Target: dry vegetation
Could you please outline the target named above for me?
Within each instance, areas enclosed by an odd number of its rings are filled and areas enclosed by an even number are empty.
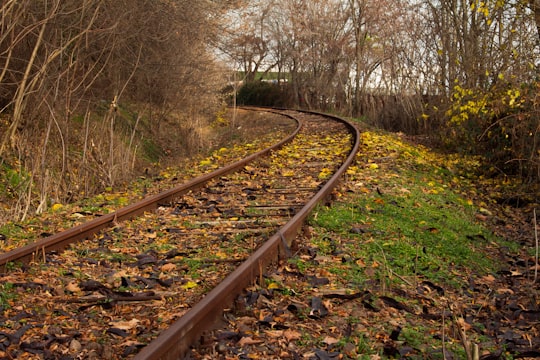
[[[519,175],[526,183],[540,180],[538,109],[538,36],[537,25],[540,20],[539,1],[459,0],[440,1],[430,0],[366,0],[328,1],[264,0],[251,3],[237,13],[231,30],[225,32],[223,51],[241,67],[243,79],[248,82],[263,76],[279,79],[285,99],[277,99],[276,103],[324,110],[355,117],[362,116],[374,125],[411,134],[426,134],[453,150],[488,155],[492,175]],[[247,101],[274,98],[276,94],[267,92],[265,87],[255,88],[246,97]]]
[[[144,168],[171,155],[186,156],[211,146],[211,137],[206,130],[211,122],[221,123],[223,85],[229,82],[234,93],[241,94],[240,82],[255,82],[261,75],[280,81],[279,92],[269,86],[255,86],[246,96],[255,102],[312,108],[367,119],[370,123],[390,129],[433,136],[450,148],[488,155],[490,175],[519,175],[525,185],[540,179],[537,82],[538,33],[536,27],[540,11],[536,1],[458,1],[404,0],[399,2],[364,0],[301,1],[285,0],[191,2],[186,0],[133,1],[91,0],[80,1],[40,0],[4,1],[0,8],[0,197],[12,204],[0,209],[3,214],[19,220],[59,202],[70,201],[122,183]],[[218,59],[229,64],[227,70],[217,65]]]
[[[70,201],[122,183],[138,172],[141,166],[156,162],[165,155],[193,153],[208,145],[203,130],[215,117],[215,113],[223,106],[216,95],[220,81],[218,69],[206,46],[215,35],[216,22],[225,6],[209,6],[187,1],[120,1],[98,0],[72,1],[19,1],[9,0],[0,5],[0,136],[0,165],[3,175],[0,182],[0,199],[10,204],[1,209],[4,216],[22,219],[35,212],[41,212],[54,203]]]

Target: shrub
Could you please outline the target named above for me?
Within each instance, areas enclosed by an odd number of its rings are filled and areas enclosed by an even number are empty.
[[[266,82],[258,81],[246,82],[239,90],[237,97],[237,103],[240,105],[276,106],[283,106],[287,103],[286,99],[287,95],[286,87]]]

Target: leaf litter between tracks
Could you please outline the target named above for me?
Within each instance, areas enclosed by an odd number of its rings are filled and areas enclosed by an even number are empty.
[[[534,283],[534,233],[531,219],[533,204],[526,208],[517,209],[498,205],[495,199],[506,191],[512,191],[511,186],[475,176],[475,172],[480,165],[479,159],[437,154],[421,146],[414,146],[398,135],[364,132],[362,136],[363,145],[357,157],[357,164],[349,169],[344,183],[334,194],[336,201],[329,207],[318,207],[298,240],[295,255],[268,273],[262,283],[255,284],[239,297],[231,311],[225,314],[224,327],[209,334],[190,357],[196,359],[378,359],[384,358],[453,359],[473,358],[475,350],[484,359],[540,358],[540,312],[539,281]]]
[[[477,160],[438,155],[421,147],[411,146],[398,137],[365,131],[357,165],[349,170],[342,187],[334,193],[337,200],[332,207],[321,207],[313,215],[293,258],[279,267],[237,301],[237,312],[227,314],[230,329],[215,334],[219,341],[194,352],[193,357],[220,358],[378,358],[406,356],[413,358],[444,358],[465,358],[464,343],[478,344],[481,354],[509,358],[515,355],[534,355],[539,343],[538,326],[538,284],[530,283],[533,270],[530,215],[520,216],[517,210],[498,206],[478,188],[487,188],[493,197],[502,191],[498,184],[474,178],[474,169],[480,165]],[[127,193],[103,195],[105,201],[89,204],[102,212],[105,202],[118,206],[132,196]],[[2,284],[0,300],[4,306],[14,302],[7,284]],[[172,182],[177,176],[171,168],[159,175],[160,182]],[[53,215],[78,214],[85,205],[72,209],[62,208]],[[231,149],[223,149],[212,154],[213,161]],[[50,219],[43,221],[56,229],[63,226]],[[117,323],[116,328],[132,329],[134,324]],[[493,231],[512,240],[506,243],[493,235]],[[203,169],[213,166],[203,159],[197,164]],[[149,183],[135,186],[135,194]]]
[[[179,252],[167,239],[175,234],[168,234],[160,229],[167,215],[161,214],[158,208],[156,218],[150,215],[119,224],[115,231],[106,230],[91,241],[70,246],[63,254],[61,259],[54,254],[48,255],[45,263],[30,267],[8,264],[9,271],[1,277],[6,286],[2,286],[2,314],[0,318],[4,331],[0,331],[0,338],[5,340],[0,346],[0,354],[20,356],[38,356],[51,357],[59,353],[81,357],[91,356],[110,359],[132,355],[157,334],[157,328],[162,329],[179,316],[208,288],[213,287],[223,276],[223,267],[242,259],[229,257],[243,254],[237,249],[209,251],[206,258],[191,259],[187,254]],[[298,162],[295,145],[304,143],[303,147],[312,147],[307,138],[300,137],[290,146],[291,150],[284,160],[272,157],[268,160],[273,164],[268,170],[291,173],[285,177],[300,176],[287,169]],[[313,153],[318,159],[330,163],[335,156],[341,156],[349,140],[327,138],[328,145]],[[167,290],[171,283],[181,281],[181,293],[173,293]],[[213,163],[205,160],[199,161],[204,166],[216,167],[217,155],[213,153]],[[159,311],[138,301],[147,302],[155,301]],[[181,221],[174,217],[176,231],[184,227]],[[328,176],[328,169],[318,174],[319,181]],[[302,179],[310,183],[318,181],[303,174]],[[193,253],[200,254],[193,248],[203,249],[197,244],[190,244]],[[43,297],[54,299],[54,304],[44,303]],[[128,265],[120,270],[114,270],[117,263]],[[228,149],[219,149],[218,154],[225,154]],[[136,240],[126,245],[122,239]],[[210,270],[201,275],[203,267]],[[26,293],[22,302],[22,292]]]
[[[243,158],[277,142],[290,132],[294,127],[292,120],[285,124],[278,120],[275,126],[272,113],[265,118],[259,114],[254,121],[254,115],[249,111],[239,111],[237,122],[238,128],[250,128],[256,120],[255,130],[242,135],[235,134],[233,144],[225,144],[207,154],[201,154],[187,161],[183,160],[181,165],[162,168],[157,163],[155,169],[148,169],[149,173],[141,177],[124,188],[106,188],[105,192],[96,196],[84,199],[73,204],[65,205],[57,203],[52,205],[49,211],[31,218],[23,222],[7,222],[0,225],[0,252],[6,252],[25,245],[38,239],[64,230],[101,215],[110,213],[122,207],[139,200],[146,196],[163,191],[196,177]]]

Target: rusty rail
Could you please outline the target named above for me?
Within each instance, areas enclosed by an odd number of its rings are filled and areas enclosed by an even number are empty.
[[[271,264],[289,255],[289,248],[305,220],[316,205],[329,196],[346,170],[352,163],[359,147],[359,132],[353,124],[340,117],[304,111],[314,114],[331,118],[346,124],[353,135],[352,151],[338,170],[289,222],[285,225],[233,272],[211,291],[198,303],[135,356],[135,360],[150,359],[181,359],[204,331],[212,327],[225,307],[230,305],[238,294],[257,278]],[[250,162],[279,148],[292,140],[301,129],[302,123],[299,119],[275,109],[265,109],[262,111],[272,111],[288,117],[298,122],[295,131],[274,146],[251,155],[241,160],[192,180],[169,190],[152,196],[133,204],[62,232],[39,240],[31,244],[0,255],[0,266],[5,267],[9,262],[18,261],[27,262],[46,252],[62,250],[70,244],[90,237],[99,231],[121,221],[133,218],[145,212],[155,210],[159,204],[170,202],[189,191],[199,188],[213,178],[239,170]],[[251,110],[263,110],[255,108]]]
[[[35,242],[2,254],[0,254],[0,267],[5,267],[8,263],[16,261],[23,262],[28,262],[33,260],[43,253],[54,251],[60,251],[64,249],[70,244],[88,238],[104,228],[110,227],[119,222],[133,218],[145,212],[155,210],[159,204],[170,202],[189,191],[202,187],[207,182],[213,178],[233,172],[243,167],[250,162],[274,150],[278,149],[293,139],[300,130],[302,126],[301,122],[291,116],[281,114],[297,121],[297,128],[288,136],[276,144],[268,148],[253,154],[241,160],[228,165],[212,172],[203,175],[176,187],[155,195],[149,197],[111,213],[102,216],[64,231],[39,240]]]
[[[353,135],[353,147],[345,162],[312,199],[286,224],[263,245],[222,282],[212,290],[198,303],[170,327],[164,331],[153,341],[136,355],[135,360],[152,359],[170,360],[183,358],[191,346],[196,343],[198,338],[206,330],[211,328],[219,318],[220,314],[226,306],[230,305],[238,294],[255,280],[271,263],[287,256],[289,247],[306,219],[315,206],[327,197],[336,186],[346,170],[352,163],[359,147],[360,136],[357,128],[347,120],[334,116],[317,113],[313,114],[329,117],[347,124]]]

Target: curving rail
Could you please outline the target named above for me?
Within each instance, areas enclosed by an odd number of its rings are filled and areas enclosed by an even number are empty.
[[[217,321],[222,310],[231,303],[238,294],[258,277],[267,266],[281,257],[286,257],[292,242],[307,217],[317,204],[325,199],[337,185],[347,168],[351,165],[358,150],[360,138],[358,129],[350,122],[340,117],[318,113],[315,113],[322,116],[330,117],[347,125],[353,135],[353,146],[348,157],[342,165],[326,183],[298,213],[249,258],[180,319],[147,346],[141,350],[135,358],[136,360],[151,359],[181,359],[189,348],[205,330],[209,329]]]
[[[325,114],[304,111],[300,113],[331,119],[345,125],[352,136],[352,142],[349,154],[332,176],[322,185],[317,193],[285,224],[232,272],[181,317],[135,355],[135,359],[178,359],[183,357],[204,331],[212,327],[224,308],[230,305],[238,294],[260,276],[269,265],[289,255],[291,245],[306,218],[318,203],[328,197],[354,159],[359,147],[359,133],[355,126],[345,119]],[[136,217],[146,212],[155,210],[160,204],[171,203],[183,195],[195,189],[199,189],[212,180],[242,169],[249,163],[266,155],[292,141],[305,124],[300,118],[299,111],[251,108],[251,110],[271,111],[296,120],[297,126],[293,133],[275,145],[215,171],[206,174],[174,188],[153,196],[114,212],[15,250],[0,255],[0,266],[6,268],[8,263],[18,261],[28,262],[52,251],[61,251],[72,243],[89,238],[105,228],[111,227],[121,221]]]
[[[6,253],[0,254],[0,266],[5,266],[7,263],[16,261],[23,262],[27,262],[34,259],[40,254],[53,251],[61,251],[68,245],[77,241],[88,238],[103,229],[108,227],[112,227],[115,223],[133,218],[147,211],[154,211],[160,203],[170,202],[191,190],[195,190],[214,178],[236,171],[252,161],[266,155],[272,151],[276,150],[292,140],[300,130],[302,125],[301,122],[297,121],[297,127],[291,134],[276,144],[268,148],[253,154],[241,160],[196,178],[169,190],[149,197],[111,213],[107,214],[64,231],[39,240],[33,243]],[[294,120],[292,116],[287,116]]]

